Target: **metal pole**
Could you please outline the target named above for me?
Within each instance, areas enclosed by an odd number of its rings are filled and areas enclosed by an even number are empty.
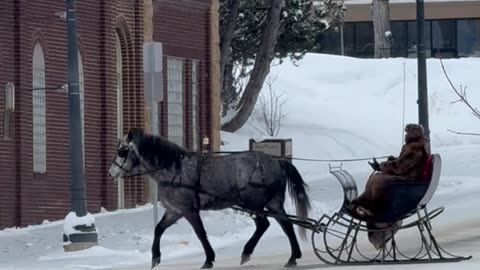
[[[70,143],[69,152],[70,156],[71,196],[71,210],[75,212],[78,217],[87,215],[86,206],[85,183],[83,165],[83,151],[82,128],[81,122],[80,99],[78,68],[77,41],[76,26],[75,0],[66,0],[67,35],[68,57],[68,89],[69,111],[69,127]]]
[[[160,135],[159,131],[158,120],[158,105],[157,100],[156,91],[155,87],[160,87],[155,84],[155,61],[156,57],[150,57],[149,65],[151,74],[150,79],[150,96],[151,118],[151,130],[153,135]],[[154,221],[153,227],[155,228],[159,221],[158,206],[158,185],[156,181],[149,177],[149,179],[151,202],[153,206],[153,223]],[[151,44],[150,49],[150,56],[155,56],[155,49],[154,44]]]
[[[75,0],[66,0],[67,39],[68,69],[68,90],[69,112],[69,133],[70,143],[69,147],[70,165],[70,182],[71,212],[75,213],[77,217],[83,217],[87,215],[86,202],[86,192],[84,175],[82,127],[81,119],[80,98],[78,64],[77,40],[76,25]],[[69,232],[64,229],[63,239],[64,243],[63,247],[65,251],[76,251],[89,248],[98,244],[98,236],[95,224],[81,224],[72,216],[67,216],[65,221],[67,222],[67,218],[73,219],[74,224],[72,224],[75,232]]]
[[[424,0],[416,0],[417,14],[417,40],[418,82],[418,102],[419,124],[423,126],[428,141],[430,141],[430,135],[428,113],[428,98],[427,77],[427,73],[425,45],[424,22]]]
[[[344,35],[343,22],[340,27],[340,36],[341,50],[341,54],[343,57],[344,53]]]

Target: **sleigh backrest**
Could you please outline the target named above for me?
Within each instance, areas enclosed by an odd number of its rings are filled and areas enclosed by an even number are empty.
[[[419,208],[422,208],[426,206],[432,198],[438,186],[440,178],[442,162],[441,163],[441,158],[439,154],[433,154],[432,157],[432,167],[431,178],[429,184],[429,186],[425,194],[422,199],[419,203]]]
[[[342,187],[344,194],[344,205],[347,205],[354,199],[358,196],[358,192],[357,188],[356,183],[352,175],[345,170],[340,169],[342,170],[337,170],[331,171],[331,174],[335,176],[340,183]]]

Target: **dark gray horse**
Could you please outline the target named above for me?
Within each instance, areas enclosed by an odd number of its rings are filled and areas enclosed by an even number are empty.
[[[297,216],[302,219],[307,218],[310,207],[310,201],[305,189],[306,185],[295,167],[290,163],[259,152],[244,152],[227,155],[221,155],[194,153],[189,152],[175,144],[160,137],[144,133],[142,129],[131,129],[128,134],[119,143],[117,153],[109,172],[112,177],[126,177],[136,175],[147,175],[156,181],[159,186],[159,199],[165,209],[162,219],[156,226],[152,248],[152,268],[159,264],[161,259],[160,246],[160,238],[166,229],[183,217],[191,224],[204,249],[206,260],[202,268],[212,268],[215,257],[215,253],[210,244],[199,214],[199,210],[219,210],[237,206],[255,211],[267,210],[271,213],[279,215],[276,219],[289,239],[292,254],[285,266],[292,267],[296,265],[296,259],[301,258],[302,254],[292,224],[280,216],[286,214],[284,204],[286,188],[288,187],[296,208]],[[258,242],[269,226],[269,222],[265,216],[254,216],[256,229],[253,235],[245,245],[241,257],[241,265],[249,260]],[[301,237],[305,239],[305,229],[300,228]]]

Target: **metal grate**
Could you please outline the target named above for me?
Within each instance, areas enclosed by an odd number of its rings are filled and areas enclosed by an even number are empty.
[[[168,103],[167,107],[168,113],[168,139],[180,146],[184,146],[184,123],[183,116],[184,118],[183,93],[184,86],[183,75],[183,61],[179,59],[169,58],[167,61],[167,83]]]

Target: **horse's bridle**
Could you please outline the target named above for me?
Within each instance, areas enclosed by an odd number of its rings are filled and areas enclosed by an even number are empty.
[[[135,145],[131,142],[121,147],[117,147],[117,154],[114,158],[112,163],[118,167],[118,168],[124,172],[123,177],[129,177],[140,176],[160,171],[165,169],[164,167],[152,168],[147,164],[139,153],[139,152]],[[146,171],[133,174],[128,174],[133,168],[127,169],[124,167],[129,151],[134,155],[138,162]],[[116,158],[117,156],[124,159],[124,160],[121,164],[117,162]],[[184,155],[179,158],[183,159]],[[120,144],[123,142],[119,142],[119,146]]]
[[[148,167],[143,161],[138,152],[138,151],[131,141],[130,143],[121,147],[117,149],[117,155],[113,158],[113,162],[112,163],[117,166],[120,170],[124,172],[124,173],[123,177],[128,177],[139,176],[147,174],[151,172]],[[130,174],[132,175],[127,174],[132,170],[134,166],[133,165],[130,169],[126,169],[124,166],[126,162],[127,158],[127,157],[130,152],[132,153],[141,165],[145,168],[145,172],[141,172],[136,174]],[[123,159],[123,161],[121,164],[117,162],[117,156]],[[120,146],[121,142],[119,142]]]

